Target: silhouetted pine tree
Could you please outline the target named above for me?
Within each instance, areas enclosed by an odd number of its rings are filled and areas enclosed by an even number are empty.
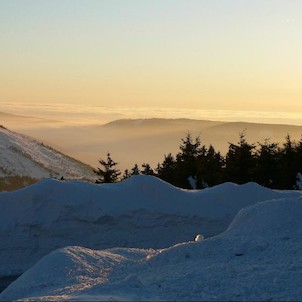
[[[175,173],[176,169],[176,161],[171,153],[168,153],[170,154],[164,156],[164,162],[163,160],[162,164],[158,164],[157,169],[157,176],[163,180],[170,183],[174,185],[178,185],[176,183]]]
[[[135,164],[133,168],[131,169],[131,173],[132,177],[134,175],[139,175],[140,173],[140,172],[139,168],[137,164]]]
[[[271,188],[277,188],[280,183],[279,159],[280,148],[278,148],[278,144],[274,143],[270,143],[268,139],[266,139],[263,144],[258,142],[259,147],[256,152],[255,163],[255,168],[253,171],[254,176],[254,180],[259,184]]]
[[[179,147],[180,151],[176,156],[176,182],[179,187],[190,189],[192,188],[188,179],[190,177],[196,179],[198,184],[197,174],[198,174],[197,162],[202,150],[200,146],[201,145],[199,137],[196,137],[194,142],[190,133],[188,133],[185,139],[182,139],[182,143]]]
[[[253,180],[252,174],[255,162],[255,157],[253,152],[255,148],[254,144],[249,144],[246,140],[244,131],[239,134],[239,141],[237,144],[229,143],[229,148],[228,152],[226,156],[226,162],[225,171],[226,181],[231,181],[240,184],[242,184]]]
[[[290,135],[287,135],[285,139],[286,139],[282,149],[281,148],[279,164],[280,172],[280,181],[279,188],[284,189],[293,189],[296,183],[296,178],[297,172],[299,172],[296,165],[296,156],[295,147],[296,149],[295,142],[291,139]]]
[[[124,173],[122,177],[122,180],[124,180],[132,176],[131,175],[131,174],[127,168],[125,171],[124,169]]]
[[[200,155],[199,154],[197,162],[198,168],[197,172],[198,186],[200,188],[217,185],[222,182],[224,159],[218,151],[217,153],[211,144],[208,150],[204,147],[202,147]]]
[[[117,164],[117,163],[112,160],[110,156],[110,153],[107,153],[107,160],[100,159],[99,162],[101,164],[102,168],[98,168],[93,170],[95,174],[99,177],[96,181],[96,183],[113,183],[118,181],[120,174],[121,174],[119,170],[115,168]]]
[[[300,141],[296,143],[295,149],[296,157],[296,164],[297,172],[300,172],[302,175],[302,135]]]
[[[141,172],[142,174],[147,175],[154,175],[154,172],[150,165],[148,163],[144,163],[143,165],[142,163],[143,170]]]

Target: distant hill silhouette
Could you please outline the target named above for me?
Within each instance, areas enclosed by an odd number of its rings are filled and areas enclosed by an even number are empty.
[[[162,119],[158,118],[144,119],[120,119],[102,125],[98,124],[92,125],[71,125],[62,121],[58,123],[45,120],[45,124],[34,122],[30,119],[16,120],[8,117],[1,120],[0,124],[6,125],[10,128],[31,136],[57,149],[94,167],[98,166],[98,159],[109,152],[118,163],[121,170],[132,167],[136,163],[148,162],[153,167],[163,160],[164,154],[177,153],[181,140],[189,131],[194,136],[200,136],[202,144],[207,145],[211,144],[224,155],[227,151],[230,143],[236,143],[240,132],[245,131],[248,142],[253,143],[262,142],[266,139],[282,144],[287,134],[291,135],[292,139],[300,140],[302,132],[302,126],[275,124],[265,124],[241,122],[230,122],[188,119],[184,118],[178,119]],[[22,121],[26,126],[20,127]],[[17,121],[10,124],[10,120]]]

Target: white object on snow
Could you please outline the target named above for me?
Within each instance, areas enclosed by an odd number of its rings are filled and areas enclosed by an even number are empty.
[[[204,236],[200,234],[197,234],[194,241],[198,242],[196,241],[202,241],[204,238]]]

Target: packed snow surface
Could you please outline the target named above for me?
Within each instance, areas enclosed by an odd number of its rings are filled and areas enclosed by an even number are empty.
[[[52,180],[45,180],[33,186],[14,192],[0,194],[1,235],[0,266],[2,276],[28,270],[5,290],[0,296],[0,300],[88,300],[251,300],[302,300],[302,259],[301,255],[302,243],[302,194],[297,191],[275,191],[264,188],[254,183],[239,185],[228,183],[204,190],[189,191],[178,189],[154,177],[137,176],[117,184],[96,185],[79,182],[66,183]],[[194,241],[196,234],[202,234],[205,238],[200,241]]]
[[[51,176],[62,177],[70,179],[93,179],[94,177],[93,172],[91,167],[67,156],[27,136],[0,127],[0,177],[13,176],[26,176],[37,179],[46,178]]]

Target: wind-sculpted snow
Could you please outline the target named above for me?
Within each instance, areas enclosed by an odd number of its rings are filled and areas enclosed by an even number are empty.
[[[164,248],[180,242],[193,240],[198,233],[206,237],[212,236],[220,233],[227,229],[232,220],[239,210],[249,205],[265,200],[295,197],[300,196],[299,192],[283,191],[273,191],[252,183],[240,186],[231,183],[227,183],[204,190],[188,191],[176,188],[154,177],[140,175],[116,184],[107,184],[99,185],[82,182],[62,182],[50,179],[43,180],[36,184],[17,191],[0,193],[0,257],[1,261],[0,270],[0,276],[11,276],[19,274],[30,268],[37,261],[50,252],[58,248],[73,245],[83,246],[93,249],[100,249],[118,247],[153,248]]]
[[[57,250],[44,257],[3,292],[0,299],[44,300],[100,301],[105,300],[134,300],[211,301],[301,301],[302,263],[301,258],[302,240],[302,198],[298,197],[266,201],[249,206],[239,212],[228,229],[219,235],[197,242],[192,241],[181,243],[165,249],[140,249],[118,248],[99,251],[75,246]]]

